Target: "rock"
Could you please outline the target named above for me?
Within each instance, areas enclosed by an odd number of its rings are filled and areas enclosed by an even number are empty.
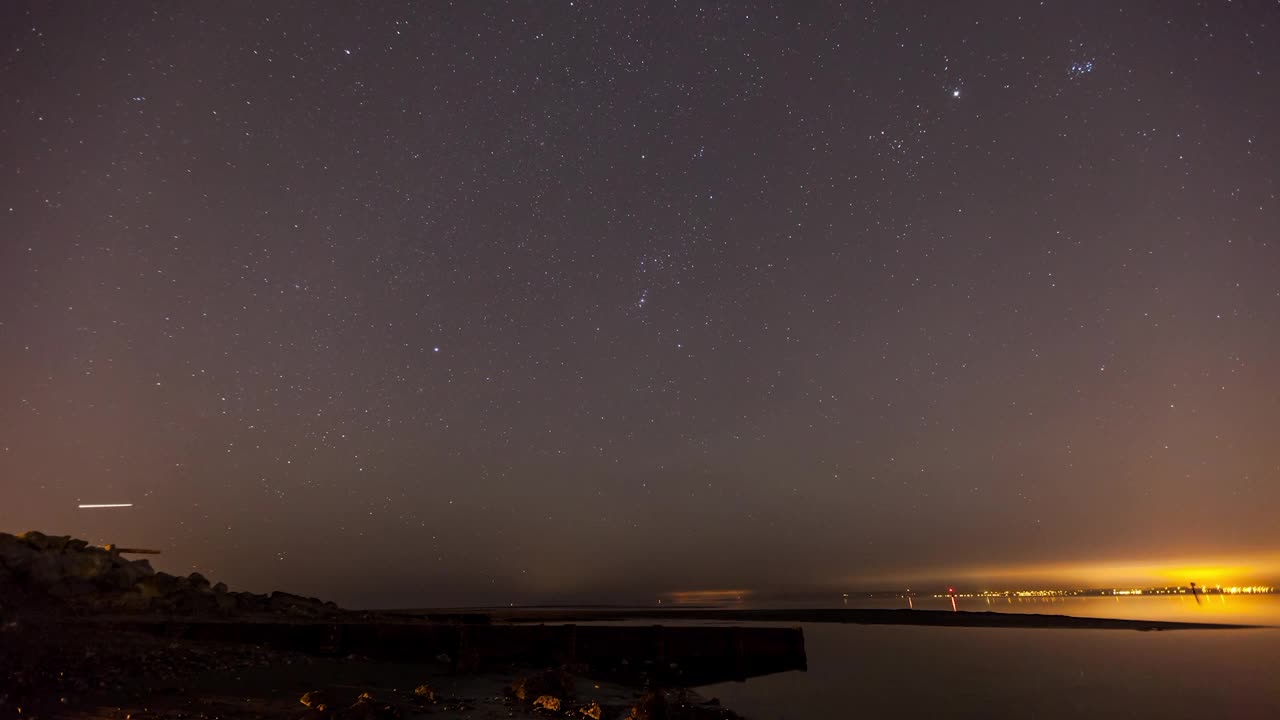
[[[536,710],[543,710],[551,712],[559,712],[562,704],[559,698],[549,695],[541,695],[534,700],[533,707]]]
[[[589,718],[591,720],[601,720],[603,711],[598,702],[593,702],[589,705],[578,709],[578,714],[585,718]]]
[[[163,572],[158,572],[151,576],[141,579],[135,583],[135,587],[145,596],[151,598],[163,598],[178,591],[179,587],[176,577]]]
[[[634,705],[630,709],[628,720],[668,720],[668,709],[665,697],[660,691],[649,689],[644,692]]]
[[[152,598],[144,595],[140,592],[135,591],[120,596],[113,600],[112,608],[127,611],[141,611],[149,609],[151,604]]]
[[[60,557],[61,571],[64,576],[88,580],[97,580],[110,575],[113,569],[109,556],[103,553],[71,551],[63,553]]]
[[[316,598],[305,597],[275,590],[266,601],[267,609],[273,612],[299,617],[313,617],[328,614],[324,603]]]
[[[211,593],[202,592],[188,588],[164,598],[167,608],[173,612],[184,615],[209,615],[217,613],[219,607],[217,597]]]
[[[154,570],[147,560],[132,561],[122,556],[116,546],[96,547],[70,536],[48,536],[36,530],[18,535],[0,533],[0,595],[6,612],[19,608],[42,611],[73,608],[78,611],[156,611],[186,615],[224,616],[253,613],[272,613],[311,618],[338,614],[344,612],[333,603],[277,591],[270,596],[230,592],[224,583],[214,584],[200,573],[179,577]]]
[[[356,702],[346,711],[342,715],[343,720],[388,720],[401,717],[399,711],[390,705],[382,703],[377,703],[369,692],[362,692],[357,698]]]
[[[229,615],[234,613],[237,607],[237,604],[234,598],[224,593],[214,593],[213,598],[218,614],[223,615]]]
[[[136,564],[116,559],[112,559],[110,555],[105,556],[112,565],[102,576],[102,581],[105,586],[113,589],[125,591],[133,589],[139,583],[153,576],[154,572],[149,574],[144,570],[150,570],[149,564],[145,568],[140,568]]]
[[[33,557],[26,571],[28,584],[36,589],[44,591],[58,582],[64,574],[59,558],[52,553],[40,552]]]
[[[435,690],[429,685],[424,683],[417,686],[413,692],[414,697],[420,702],[424,702],[433,703],[437,702],[437,695]]]
[[[315,710],[323,711],[327,709],[330,703],[328,696],[324,691],[316,690],[306,692],[300,697],[299,701],[302,705]]]
[[[522,702],[529,702],[541,696],[547,695],[559,698],[571,698],[574,694],[574,681],[572,676],[561,670],[546,670],[541,672],[519,677],[512,684],[507,687],[507,693]]]
[[[4,534],[0,539],[0,563],[16,574],[25,574],[31,563],[36,556],[36,552],[31,546],[12,535]]]
[[[99,590],[91,581],[73,577],[64,577],[48,589],[48,593],[53,597],[68,600],[81,599],[96,594]]]
[[[17,536],[31,547],[42,550],[45,549],[45,545],[47,540],[47,536],[40,532],[36,531],[28,531]]]

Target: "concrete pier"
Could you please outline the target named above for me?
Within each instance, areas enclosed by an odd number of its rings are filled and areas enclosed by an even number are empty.
[[[357,655],[376,660],[429,663],[444,654],[457,672],[473,672],[518,667],[568,667],[584,675],[635,685],[649,680],[667,685],[696,686],[806,668],[803,634],[800,628],[636,625],[563,625],[435,623],[130,620],[111,621],[113,628],[191,640],[249,643],[319,655],[342,656]]]

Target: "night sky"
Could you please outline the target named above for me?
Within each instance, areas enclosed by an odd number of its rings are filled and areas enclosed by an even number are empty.
[[[1280,140],[1280,4],[1273,2],[611,2],[532,0],[509,3],[4,2],[0,23],[0,530],[31,529],[163,550],[156,567],[224,579],[235,589],[288,589],[359,606],[647,599],[669,590],[897,587],[900,578],[950,579],[1058,564],[1198,560],[1253,568],[1280,543]],[[134,504],[134,508],[82,510],[77,503]]]

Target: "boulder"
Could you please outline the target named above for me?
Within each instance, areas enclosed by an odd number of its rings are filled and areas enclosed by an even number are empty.
[[[28,531],[16,536],[23,541],[29,546],[36,549],[41,550],[45,549],[45,544],[47,540],[47,536],[38,531]]]
[[[48,594],[53,597],[64,600],[82,600],[90,598],[98,593],[98,589],[95,584],[85,579],[67,576],[63,578],[48,588]]]
[[[507,694],[522,702],[533,702],[541,696],[551,696],[557,698],[572,698],[574,694],[574,680],[570,674],[561,670],[547,670],[519,677],[506,688]]]
[[[178,578],[163,572],[158,572],[153,575],[139,579],[134,585],[142,594],[150,598],[163,598],[180,590]]]
[[[33,547],[13,535],[3,534],[0,538],[0,564],[17,574],[25,574],[37,552]]]
[[[44,542],[44,550],[51,551],[60,552],[66,549],[72,538],[69,535],[65,536],[46,536]]]
[[[61,580],[65,573],[59,557],[55,554],[44,552],[38,552],[32,559],[26,570],[27,583],[35,589],[45,591]]]
[[[306,691],[300,698],[299,702],[306,707],[312,709],[322,711],[326,710],[331,703],[327,693],[320,690]]]
[[[61,571],[64,576],[90,581],[95,581],[109,574],[113,569],[110,557],[103,553],[72,551],[62,553],[59,559],[61,566]]]
[[[149,565],[142,567],[128,561],[120,562],[110,559],[110,555],[106,556],[112,564],[108,570],[103,574],[101,584],[106,588],[121,591],[131,590],[156,574],[145,572],[150,569]]]
[[[266,602],[266,608],[272,612],[298,617],[314,617],[323,615],[329,612],[324,602],[316,598],[306,597],[279,591],[273,591]]]
[[[665,696],[659,691],[651,689],[645,691],[630,710],[627,720],[668,720],[668,708]]]
[[[343,720],[390,720],[401,717],[401,713],[391,705],[376,702],[373,696],[368,692],[362,692],[351,707],[342,714]]]
[[[540,695],[533,701],[533,709],[554,713],[559,713],[562,704],[560,699],[551,695]]]
[[[220,615],[233,615],[237,608],[236,599],[225,593],[214,593],[212,597],[216,606],[217,613]]]

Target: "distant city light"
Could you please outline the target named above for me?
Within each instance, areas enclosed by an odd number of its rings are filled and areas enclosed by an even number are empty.
[[[1263,585],[1243,586],[1219,586],[1205,587],[1176,586],[1141,588],[1062,589],[1029,589],[970,592],[957,593],[954,588],[949,588],[945,594],[941,593],[933,594],[933,598],[943,599],[1002,598],[1018,599],[1033,598],[1119,596],[1183,595],[1198,593],[1208,595],[1273,594],[1277,592],[1276,587]]]

